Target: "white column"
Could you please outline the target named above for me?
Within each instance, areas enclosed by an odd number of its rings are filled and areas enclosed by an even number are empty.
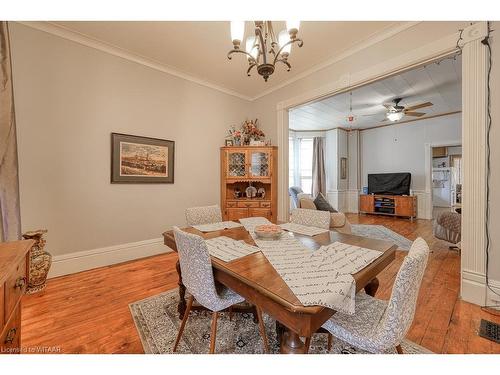
[[[289,221],[289,212],[290,204],[288,190],[288,131],[289,133],[288,124],[288,118],[289,114],[287,109],[284,107],[279,107],[277,111],[278,137],[278,216],[277,214],[278,221]]]
[[[466,301],[481,305],[486,302],[485,272],[486,233],[485,228],[486,192],[486,148],[487,104],[487,47],[480,42],[487,34],[487,22],[479,22],[463,30],[462,76],[462,135],[463,157],[463,173],[464,181],[463,186],[462,213],[461,296]]]

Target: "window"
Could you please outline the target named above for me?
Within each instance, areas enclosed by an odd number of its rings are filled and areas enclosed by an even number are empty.
[[[311,194],[312,190],[312,166],[313,144],[313,137],[303,137],[295,134],[289,136],[289,186],[300,186],[304,192],[304,193]]]
[[[300,146],[299,168],[300,178],[300,185],[303,191],[308,194],[312,194],[312,168],[313,146],[313,138],[303,138],[299,140]]]

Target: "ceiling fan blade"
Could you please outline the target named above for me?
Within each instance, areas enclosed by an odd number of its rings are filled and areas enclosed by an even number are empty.
[[[405,115],[409,116],[420,117],[425,115],[427,113],[417,112],[409,112],[405,111]]]
[[[424,103],[423,103],[409,107],[406,108],[406,111],[411,111],[417,109],[426,107],[431,106],[434,104],[430,102],[426,102]]]
[[[384,103],[382,104],[385,108],[389,109],[393,109],[394,108],[394,104],[392,103]]]

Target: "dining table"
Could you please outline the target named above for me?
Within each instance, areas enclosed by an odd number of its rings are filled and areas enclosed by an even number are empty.
[[[227,262],[212,256],[211,258],[215,280],[244,297],[248,303],[259,307],[266,313],[276,320],[277,337],[280,343],[280,352],[293,354],[306,353],[307,349],[302,338],[310,338],[336,311],[319,305],[309,306],[303,305],[261,251]],[[396,245],[388,241],[341,233],[334,231],[329,231],[314,236],[310,236],[293,233],[294,237],[308,248],[314,250],[335,242],[339,242],[368,249],[380,251],[382,254],[371,263],[353,275],[357,292],[364,289],[367,294],[374,296],[379,285],[377,275],[387,267],[395,258]],[[181,228],[187,232],[199,235],[205,239],[209,239],[224,236],[237,240],[242,240],[251,245],[256,245],[248,231],[243,227],[212,231],[204,233],[192,227]],[[186,303],[185,296],[186,290],[182,282],[182,275],[179,262],[177,262],[176,268],[179,278],[179,299],[178,310],[180,319],[184,314]],[[177,251],[174,235],[172,229],[163,233],[164,244],[173,250]]]

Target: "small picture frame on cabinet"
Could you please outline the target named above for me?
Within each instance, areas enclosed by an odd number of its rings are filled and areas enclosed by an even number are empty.
[[[232,139],[226,139],[225,141],[225,145],[226,147],[230,147],[234,146],[233,141]]]

